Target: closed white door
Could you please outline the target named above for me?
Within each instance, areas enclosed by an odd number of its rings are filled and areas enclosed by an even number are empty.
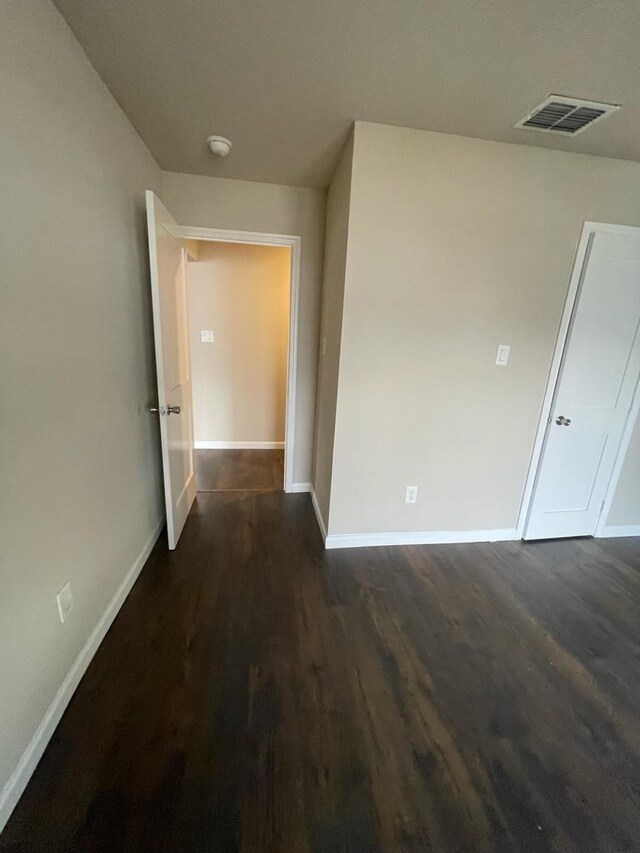
[[[169,549],[175,548],[196,494],[196,486],[193,464],[193,437],[188,325],[186,293],[186,264],[185,251],[182,241],[175,236],[177,223],[151,190],[146,192],[153,315],[158,392],[158,413],[160,427],[168,540]]]
[[[525,539],[594,535],[638,383],[640,365],[640,229],[624,233],[599,232],[592,235],[583,266],[580,285],[566,344],[524,535]]]

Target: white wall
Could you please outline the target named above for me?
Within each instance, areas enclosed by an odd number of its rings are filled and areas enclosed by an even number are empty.
[[[258,442],[283,443],[285,436],[285,419],[291,250],[287,247],[201,242],[198,251],[198,261],[188,264],[188,297],[191,345],[194,436],[196,442]],[[201,329],[214,332],[214,343],[202,343]]]
[[[330,534],[513,529],[516,523],[546,381],[576,248],[584,220],[640,225],[640,164],[358,122],[356,126],[329,529]],[[509,368],[494,367],[498,343],[512,344]],[[405,486],[419,485],[419,503],[405,505]]]
[[[145,411],[154,394],[143,189],[160,187],[161,171],[87,60],[67,26],[48,0],[5,0],[0,31],[0,183],[2,282],[0,313],[0,467],[2,471],[0,497],[0,827],[20,790],[20,779],[11,776],[62,683],[121,582],[154,533],[162,517],[156,421]],[[76,608],[64,626],[59,622],[55,596],[66,581],[71,579]]]
[[[318,190],[163,172],[163,201],[181,225],[208,227],[296,235],[302,237],[298,325],[298,353],[296,397],[294,482],[309,483],[312,478],[317,362],[326,192]]]
[[[353,139],[352,135],[341,155],[329,189],[327,201],[327,219],[325,233],[325,253],[322,301],[321,348],[320,354],[316,421],[316,439],[314,477],[314,491],[325,528],[328,520],[331,488],[340,348],[342,329],[342,315],[347,257]]]

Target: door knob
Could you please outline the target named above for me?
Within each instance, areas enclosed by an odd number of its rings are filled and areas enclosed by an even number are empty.
[[[556,424],[560,426],[569,426],[571,423],[571,419],[565,417],[561,415],[556,418]]]
[[[164,415],[177,414],[181,414],[181,408],[178,404],[177,406],[169,406],[165,408],[161,406],[157,407],[150,407],[148,412],[154,413],[158,413],[162,416]]]

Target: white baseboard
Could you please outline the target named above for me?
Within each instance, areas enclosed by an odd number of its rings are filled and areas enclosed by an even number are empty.
[[[475,543],[484,542],[513,541],[518,539],[515,527],[507,529],[493,529],[454,531],[433,531],[357,534],[334,534],[326,536],[325,546],[328,549],[380,546],[436,544]]]
[[[162,518],[116,591],[107,607],[69,671],[20,760],[0,794],[0,833],[5,825],[23,792],[80,681],[143,567],[161,532],[166,521]]]
[[[311,497],[313,506],[316,516],[322,537],[326,547],[327,536],[327,532],[325,523],[321,513],[314,489],[312,486],[311,490]]]
[[[608,538],[629,537],[640,536],[640,525],[614,525],[610,526],[606,526],[602,529],[597,538]]]
[[[194,441],[194,449],[280,449],[284,448],[284,442],[254,441]]]
[[[293,483],[286,489],[287,493],[306,493],[311,492],[312,484],[305,482],[301,482],[297,483]]]

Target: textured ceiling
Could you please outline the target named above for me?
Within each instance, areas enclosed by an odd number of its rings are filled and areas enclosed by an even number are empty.
[[[357,119],[636,160],[640,160],[640,5],[637,0],[441,0],[164,0],[54,0],[101,76],[163,168],[176,171],[305,186],[326,187],[352,121]],[[550,93],[622,103],[623,109],[573,140],[513,129],[512,125]],[[215,159],[206,146],[206,137],[214,133],[230,136],[235,146],[226,160]]]

